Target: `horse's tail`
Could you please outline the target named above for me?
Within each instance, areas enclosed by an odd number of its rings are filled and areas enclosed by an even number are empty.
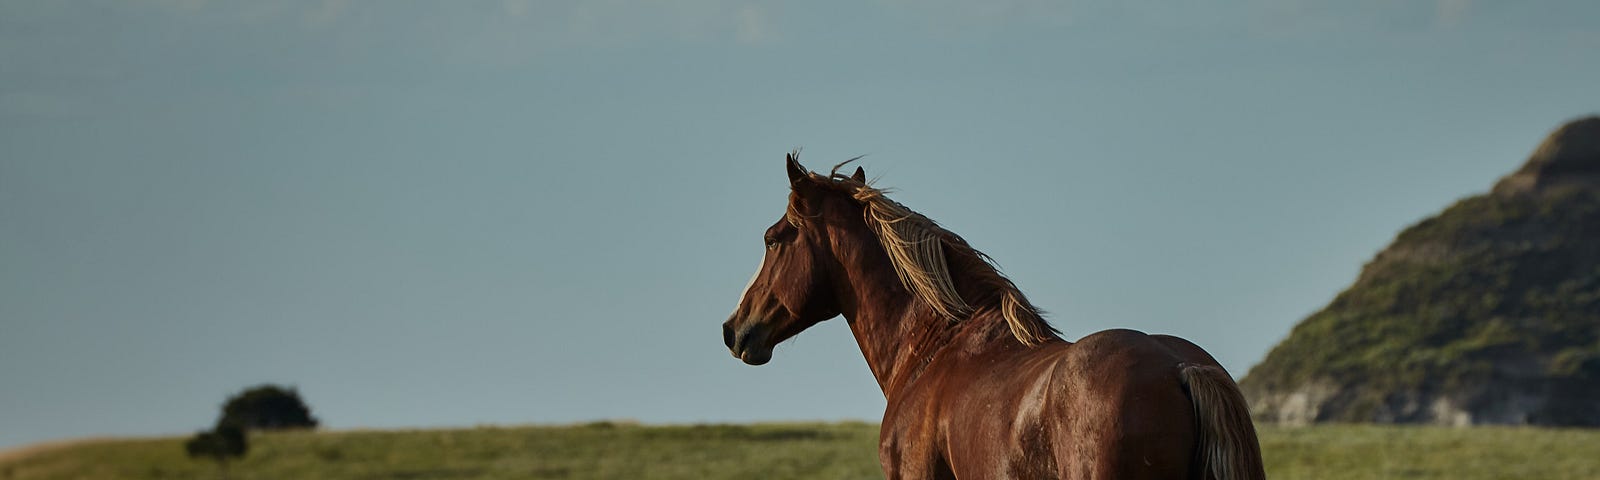
[[[1180,377],[1187,388],[1197,417],[1198,431],[1197,457],[1201,465],[1201,471],[1218,480],[1266,479],[1258,441],[1245,398],[1229,375],[1220,367],[1191,364],[1180,365]]]

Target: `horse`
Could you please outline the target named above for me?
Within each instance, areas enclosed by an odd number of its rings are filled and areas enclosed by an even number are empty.
[[[991,260],[957,235],[884,195],[883,190],[870,186],[860,166],[850,176],[838,173],[842,163],[825,176],[802,167],[796,151],[785,156],[790,192],[784,214],[762,235],[766,250],[761,265],[744,290],[735,311],[723,325],[723,339],[733,356],[752,366],[771,360],[774,346],[827,319],[843,315],[887,401],[880,432],[879,459],[887,479],[990,479],[1013,478],[1111,479],[1264,479],[1258,441],[1243,395],[1224,368],[1205,350],[1181,338],[1116,329],[1091,334],[1074,343],[1065,340]]]

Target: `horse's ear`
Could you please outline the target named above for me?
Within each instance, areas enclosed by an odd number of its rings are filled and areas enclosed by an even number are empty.
[[[808,171],[798,162],[798,152],[794,152],[786,155],[786,166],[788,175],[791,185],[797,184],[801,180],[809,176]]]
[[[855,181],[862,183],[866,183],[866,178],[864,170],[862,167],[858,166],[855,171],[850,178]]]

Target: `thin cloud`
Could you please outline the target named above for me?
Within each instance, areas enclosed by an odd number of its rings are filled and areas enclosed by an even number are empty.
[[[722,41],[750,45],[764,44],[779,38],[776,19],[766,4],[718,0],[683,0],[668,2],[647,2],[628,0],[502,0],[492,3],[402,4],[340,0],[310,0],[275,2],[254,2],[214,0],[136,0],[123,4],[121,8],[161,10],[177,21],[233,21],[268,25],[285,22],[309,29],[341,29],[359,18],[380,18],[474,25],[481,29],[508,29],[516,31],[494,33],[501,38],[512,36],[549,46],[619,46],[646,45],[664,41]]]
[[[773,40],[777,36],[764,8],[752,5],[746,5],[739,8],[736,21],[735,37],[739,43],[748,45],[763,44]]]
[[[906,15],[939,32],[950,34],[968,33],[1019,24],[1065,25],[1072,22],[1076,14],[1086,7],[1085,2],[1041,0],[999,0],[976,2],[957,0],[880,0],[891,11]]]
[[[319,28],[334,25],[347,10],[349,6],[348,0],[323,0],[320,4],[314,5],[302,14],[302,25],[312,28]]]
[[[534,7],[531,0],[502,0],[502,8],[506,14],[515,17],[523,17],[530,13]]]
[[[1471,13],[1472,8],[1472,4],[1471,0],[1437,0],[1435,6],[1435,23],[1439,26],[1448,28],[1460,26],[1466,22]]]
[[[759,44],[775,39],[775,25],[767,9],[759,4],[745,4],[723,0],[693,0],[669,2],[638,2],[619,0],[593,0],[576,2],[540,4],[540,13],[549,17],[566,19],[567,41],[580,44],[622,45],[661,41],[731,41],[743,44]]]

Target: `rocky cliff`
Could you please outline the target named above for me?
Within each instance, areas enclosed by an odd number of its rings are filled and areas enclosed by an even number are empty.
[[[1600,116],[1572,121],[1553,132],[1518,170],[1500,180],[1489,194],[1465,198],[1438,214],[1402,231],[1391,245],[1366,264],[1357,280],[1322,310],[1305,319],[1240,382],[1258,420],[1294,424],[1330,422],[1430,423],[1455,425],[1514,424],[1600,426]]]

